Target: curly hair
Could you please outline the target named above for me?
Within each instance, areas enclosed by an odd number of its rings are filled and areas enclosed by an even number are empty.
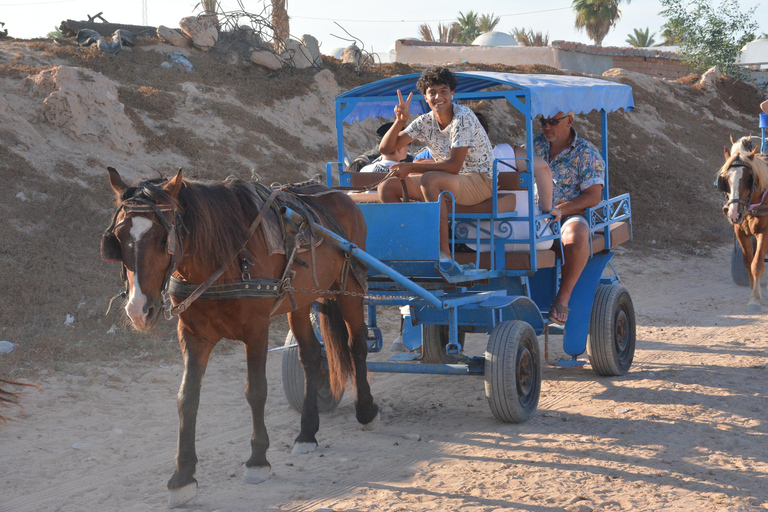
[[[455,74],[445,67],[430,67],[423,72],[416,85],[417,90],[422,94],[426,94],[426,88],[443,85],[447,85],[451,91],[455,90],[458,84]]]

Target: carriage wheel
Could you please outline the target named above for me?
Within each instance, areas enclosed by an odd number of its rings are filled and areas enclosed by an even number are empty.
[[[732,253],[731,264],[731,274],[733,282],[737,285],[742,286],[750,286],[750,280],[749,275],[743,261],[743,252],[740,245],[736,239],[734,239],[734,249]],[[753,248],[756,242],[753,236]]]
[[[636,329],[634,307],[628,291],[623,286],[616,284],[598,286],[591,314],[587,351],[592,367],[597,374],[603,376],[617,376],[626,374],[629,370],[633,360],[636,342]]]
[[[449,327],[444,325],[424,325],[422,329],[422,357],[420,361],[424,364],[453,364],[464,361],[466,358],[460,354],[447,354],[445,349],[449,341]],[[458,336],[458,341],[463,349],[465,342],[465,332],[459,331]]]
[[[282,378],[284,393],[290,405],[298,412],[302,412],[305,395],[305,380],[304,371],[299,359],[297,345],[283,350],[282,363]],[[321,377],[321,381],[318,387],[318,409],[320,413],[332,412],[337,407],[343,395],[336,400],[331,391],[329,375],[324,350]],[[285,342],[285,346],[294,345],[296,341],[293,334],[289,332]]]
[[[485,368],[484,375],[486,396],[492,413],[499,420],[510,423],[520,423],[528,420],[534,415],[538,405],[540,395],[542,374],[537,337],[532,327],[527,322],[516,320],[502,322],[495,327],[490,335],[485,356]]]

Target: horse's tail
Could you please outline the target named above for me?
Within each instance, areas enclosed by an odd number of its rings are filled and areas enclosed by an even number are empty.
[[[12,392],[0,387],[0,407],[6,407],[10,405],[19,405],[20,392]],[[26,386],[39,387],[38,385],[29,383],[21,383],[0,378],[0,383],[8,384],[18,386]],[[8,419],[0,413],[0,423],[5,423]]]
[[[319,319],[322,338],[325,345],[329,369],[331,390],[336,399],[340,399],[342,393],[346,386],[349,379],[354,373],[354,365],[349,344],[349,334],[346,327],[339,304],[336,299],[327,299],[321,302]]]

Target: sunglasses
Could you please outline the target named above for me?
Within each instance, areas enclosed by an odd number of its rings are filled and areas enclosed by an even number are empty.
[[[550,118],[548,119],[543,117],[539,119],[541,126],[549,125],[550,126],[554,126],[558,124],[559,122],[568,117],[572,117],[567,115],[559,118]]]

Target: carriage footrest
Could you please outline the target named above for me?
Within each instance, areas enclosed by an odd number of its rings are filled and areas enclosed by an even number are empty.
[[[388,361],[413,361],[418,359],[422,356],[420,351],[418,352],[405,352],[396,354],[389,358]]]
[[[561,359],[553,363],[549,363],[553,366],[558,367],[578,367],[576,368],[583,367],[587,362],[583,360],[565,359]]]

